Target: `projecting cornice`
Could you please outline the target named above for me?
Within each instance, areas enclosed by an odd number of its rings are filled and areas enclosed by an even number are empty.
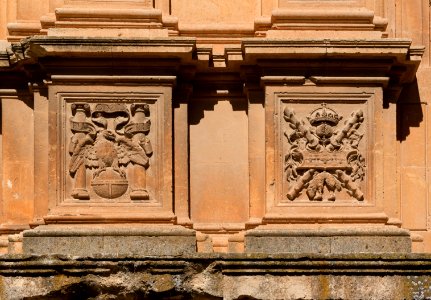
[[[0,67],[9,67],[20,61],[35,61],[41,58],[51,57],[52,58],[133,58],[176,59],[184,62],[191,61],[195,52],[196,46],[195,40],[190,38],[145,38],[147,39],[98,38],[65,37],[35,36],[21,41],[20,43],[14,43],[2,52],[0,50]]]
[[[26,55],[33,57],[45,57],[49,56],[66,57],[117,57],[121,58],[130,57],[134,57],[145,58],[149,57],[164,58],[178,58],[184,60],[191,60],[195,47],[195,40],[190,38],[158,38],[136,39],[106,38],[57,37],[46,36],[46,37],[39,36],[28,39],[24,43],[26,50]]]
[[[257,36],[272,38],[294,38],[299,36],[308,38],[331,37],[335,31],[338,38],[376,38],[387,37],[387,32],[385,32],[388,22],[388,20],[375,15],[374,11],[363,8],[357,8],[339,7],[335,9],[328,9],[305,7],[295,7],[290,6],[273,10],[270,17],[260,17],[255,20],[255,32]],[[300,35],[297,34],[300,30]]]
[[[316,39],[309,40],[299,39],[292,40],[286,39],[276,39],[243,39],[242,44],[243,60],[249,64],[261,67],[263,76],[303,76],[318,85],[345,84],[367,84],[369,78],[374,78],[368,84],[376,84],[376,79],[380,78],[384,86],[391,94],[390,101],[395,101],[403,85],[414,81],[425,47],[411,46],[411,40],[405,39]],[[335,82],[330,78],[336,78]]]
[[[213,56],[214,67],[225,68],[229,72],[236,72],[247,65],[257,67],[258,73],[253,76],[301,76],[305,78],[321,78],[310,81],[318,85],[330,85],[336,83],[330,78],[337,78],[337,83],[350,84],[367,84],[369,78],[377,78],[384,83],[384,88],[391,93],[390,101],[395,101],[403,85],[414,80],[425,48],[411,45],[411,39],[291,39],[244,38],[240,48],[229,48],[221,59],[227,61],[218,63]],[[114,65],[118,75],[145,75],[142,70],[153,70],[147,74],[161,74],[168,69],[177,68],[181,65],[200,66],[203,70],[212,68],[199,65],[203,53],[201,49],[197,49],[195,39],[178,37],[162,38],[121,38],[35,36],[12,44],[0,53],[0,68],[6,71],[32,65],[39,65],[36,69],[49,70],[47,74],[57,74],[63,68],[76,68],[77,61],[82,70],[92,68],[91,74],[98,74]],[[369,84],[376,84],[376,80],[372,80]],[[172,71],[166,75],[175,75]],[[35,68],[26,68],[31,71]]]
[[[352,40],[336,39],[306,40],[298,39],[294,40],[288,39],[255,39],[243,39],[242,48],[244,53],[245,59],[250,60],[270,58],[283,58],[287,59],[298,58],[346,58],[350,59],[367,58],[396,58],[399,60],[406,60],[411,46],[411,40],[407,39],[398,39]]]
[[[194,39],[177,37],[171,38],[97,38],[36,36],[22,40],[20,43],[5,44],[0,47],[0,76],[4,85],[8,86],[20,83],[49,81],[52,75],[60,74],[73,75],[79,74],[93,76],[85,80],[93,80],[101,75],[122,76],[130,81],[136,81],[136,77],[155,76],[159,78],[166,76],[177,76],[181,65],[188,65],[195,60],[196,52],[196,44]]]

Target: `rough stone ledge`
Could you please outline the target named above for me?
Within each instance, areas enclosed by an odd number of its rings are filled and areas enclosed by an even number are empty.
[[[254,229],[247,232],[246,236],[256,236],[260,237],[273,236],[297,236],[301,237],[306,236],[318,236],[322,237],[337,236],[410,236],[410,232],[405,229],[394,227],[383,227],[379,228],[339,228],[311,229],[292,229],[286,230],[272,229]]]
[[[424,274],[431,274],[431,254],[398,254],[392,253],[370,254],[365,253],[357,254],[342,254],[338,255],[326,254],[280,254],[276,255],[256,254],[197,254],[191,255],[165,256],[138,256],[134,255],[128,256],[98,255],[92,256],[44,255],[9,254],[0,256],[0,275],[15,276],[31,275],[40,272],[62,274],[73,269],[79,273],[96,273],[108,271],[115,272],[121,269],[135,270],[144,269],[150,272],[156,271],[158,274],[162,269],[168,273],[184,272],[190,265],[210,266],[224,274],[275,273],[279,274],[304,273],[316,274],[327,273],[335,274],[349,272],[365,274],[386,274],[390,273],[405,274],[415,273]]]
[[[357,254],[335,255],[297,254],[270,255],[258,254],[195,254],[182,256],[108,256],[76,257],[61,255],[43,256],[21,255],[8,255],[0,256],[0,299],[176,299],[420,299],[431,297],[431,254]]]
[[[75,236],[79,237],[84,236],[151,236],[195,236],[195,231],[185,228],[178,228],[172,227],[162,228],[158,227],[152,228],[111,228],[107,229],[97,228],[69,228],[66,230],[62,227],[51,226],[46,228],[27,230],[23,232],[23,237],[57,237],[64,236],[66,237]]]

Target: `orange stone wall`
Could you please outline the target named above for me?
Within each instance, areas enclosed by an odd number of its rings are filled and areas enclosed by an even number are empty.
[[[386,110],[396,117],[396,123],[389,117],[383,123],[386,147],[383,180],[387,199],[393,199],[388,210],[391,218],[400,220],[401,227],[411,230],[414,252],[431,252],[431,196],[430,191],[431,129],[429,104],[431,100],[430,39],[430,4],[428,0],[308,0],[111,0],[0,0],[0,46],[35,35],[136,37],[143,33],[146,37],[163,36],[167,38],[174,36],[196,38],[197,55],[194,73],[205,74],[211,68],[210,77],[200,76],[193,88],[193,94],[188,101],[188,107],[181,104],[175,108],[175,122],[179,122],[174,137],[179,144],[174,150],[174,159],[189,160],[188,170],[176,174],[176,193],[188,200],[176,203],[179,221],[197,230],[198,251],[242,251],[245,226],[261,218],[264,207],[261,195],[265,193],[265,186],[260,185],[265,167],[264,153],[260,152],[265,141],[263,124],[250,122],[262,118],[261,104],[252,102],[253,91],[246,89],[239,75],[242,57],[241,41],[248,38],[269,37],[290,39],[299,38],[392,38],[411,38],[413,46],[426,46],[415,80],[404,87],[396,103],[389,103]],[[48,149],[41,141],[46,139],[47,116],[41,112],[46,111],[46,90],[33,87],[34,102],[29,106],[26,95],[6,94],[2,97],[1,174],[0,221],[3,235],[17,232],[41,221],[47,210],[47,192],[44,188],[48,183]],[[139,32],[129,28],[109,29],[100,24],[91,28],[72,15],[74,9],[82,9],[77,13],[82,18],[104,9],[118,9],[119,16],[127,10],[131,17],[134,10],[154,8],[160,16],[160,24],[153,28],[141,27]],[[369,25],[364,21],[340,23],[337,11],[341,8],[373,13]],[[328,12],[327,28],[316,31],[306,20],[312,20],[316,11]],[[286,17],[277,15],[282,9],[291,11],[297,30],[277,31],[277,25],[281,28]],[[366,31],[366,26],[380,27],[381,19],[387,19],[387,29]],[[188,128],[182,127],[181,117],[189,123]],[[336,26],[353,26],[351,30],[343,30]],[[128,22],[126,17],[118,17],[118,22]],[[207,93],[209,84],[214,92]],[[22,100],[16,107],[16,98]]]

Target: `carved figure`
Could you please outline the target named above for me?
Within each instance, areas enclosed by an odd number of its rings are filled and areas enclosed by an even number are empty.
[[[70,141],[69,150],[71,157],[69,167],[70,175],[75,178],[74,187],[71,194],[73,198],[84,200],[91,199],[87,187],[87,172],[91,172],[91,186],[97,195],[106,199],[113,199],[124,195],[130,187],[130,199],[135,200],[146,200],[150,198],[146,187],[146,170],[149,166],[149,158],[152,153],[151,143],[148,137],[151,123],[149,118],[150,112],[148,104],[131,104],[130,109],[123,103],[101,103],[95,104],[92,110],[89,104],[75,102],[72,106],[71,130],[73,134]],[[129,121],[132,114],[133,120]]]
[[[70,121],[71,125],[71,130],[73,133],[69,145],[69,152],[71,156],[69,167],[69,172],[75,179],[74,187],[72,191],[72,197],[83,200],[89,199],[89,194],[87,189],[86,176],[86,167],[94,167],[93,162],[95,158],[92,148],[96,137],[96,130],[93,124],[89,123],[87,119],[90,112],[90,105],[83,103],[76,103],[71,106],[73,116]]]
[[[358,147],[363,136],[359,129],[364,120],[362,110],[354,111],[341,128],[337,127],[343,117],[322,103],[320,107],[312,111],[307,118],[311,126],[307,126],[303,120],[299,120],[292,109],[286,107],[283,112],[284,119],[292,130],[284,133],[290,145],[290,149],[285,156],[285,172],[287,181],[291,184],[286,197],[292,201],[299,197],[304,189],[310,201],[323,201],[326,189],[328,192],[327,200],[336,201],[336,193],[345,189],[347,193],[359,201],[364,201],[364,195],[360,189],[358,183],[364,180],[366,167],[364,157],[360,154]]]
[[[132,189],[130,196],[132,200],[148,199],[149,197],[147,190],[145,189],[146,183],[146,170],[149,165],[149,157],[153,152],[150,140],[147,136],[150,130],[151,122],[149,118],[150,111],[148,104],[131,104],[131,112],[134,118],[133,121],[125,126],[125,136],[118,139],[119,146],[121,151],[119,155],[121,165],[126,166],[131,165],[134,179],[132,183]]]

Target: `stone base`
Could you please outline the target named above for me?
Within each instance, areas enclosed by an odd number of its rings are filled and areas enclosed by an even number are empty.
[[[117,255],[121,256],[138,255],[156,255],[160,256],[169,255],[179,255],[192,254],[196,252],[196,238],[195,231],[178,226],[155,226],[147,227],[145,226],[115,227],[63,226],[46,225],[48,226],[40,226],[32,230],[23,231],[23,253],[40,255],[47,254],[61,254],[77,256],[108,255]]]
[[[406,299],[431,299],[431,254],[346,254],[342,255],[290,254],[269,255],[261,254],[199,254],[180,256],[153,256],[117,257],[105,256],[85,257],[14,255],[0,255],[0,299],[204,299],[344,299],[348,300],[377,299],[401,300]]]
[[[410,253],[412,244],[409,231],[394,227],[383,227],[379,228],[366,228],[358,229],[354,228],[332,229],[318,229],[314,230],[306,229],[256,229],[248,231],[245,236],[245,251],[249,253],[313,253],[332,254],[355,253]]]

